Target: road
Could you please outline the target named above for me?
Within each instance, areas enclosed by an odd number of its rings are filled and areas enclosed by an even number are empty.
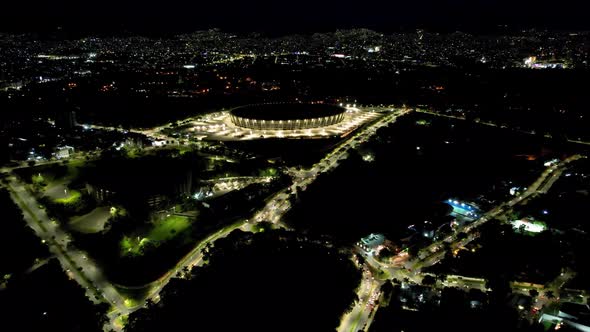
[[[360,330],[366,331],[377,309],[378,301],[380,294],[380,287],[383,282],[375,279],[371,276],[370,272],[364,271],[361,283],[357,291],[358,300],[351,311],[347,313],[342,317],[340,325],[337,329],[338,332],[356,332]]]
[[[110,126],[90,125],[84,125],[92,129],[110,131],[125,132],[129,132],[138,134],[142,134],[148,137],[158,140],[172,140],[176,141],[176,138],[170,138],[162,134],[158,134],[160,131],[170,127],[171,124],[161,126],[148,129],[141,130],[137,129],[128,129],[130,130]]]
[[[118,310],[121,313],[127,313],[128,309],[125,305],[125,300],[105,277],[96,263],[86,255],[86,253],[75,248],[70,242],[70,235],[61,229],[58,223],[51,221],[44,210],[39,205],[35,198],[15,176],[8,176],[7,187],[13,200],[23,211],[24,219],[42,241],[48,245],[50,252],[58,258],[62,266],[69,276],[74,278],[81,286],[85,288],[90,299],[96,302],[102,299]],[[114,319],[116,317],[110,314],[110,318]]]
[[[424,275],[420,271],[421,269],[435,264],[445,257],[445,243],[449,244],[450,250],[464,246],[478,237],[472,232],[485,223],[506,213],[512,207],[523,202],[536,195],[546,193],[563,172],[565,166],[571,162],[586,157],[579,155],[574,155],[557,164],[547,167],[537,179],[523,193],[507,202],[498,205],[482,215],[479,219],[439,241],[433,243],[419,250],[418,255],[412,258],[400,257],[396,260],[404,262],[400,264],[390,264],[379,261],[359,248],[355,251],[365,258],[366,264],[376,270],[386,271],[389,279],[408,280],[414,283],[420,283]],[[450,276],[442,285],[485,290],[485,280],[481,279],[456,276]],[[548,288],[555,291],[564,284],[567,279],[572,277],[572,273],[568,272],[557,278]],[[364,314],[356,313],[361,317],[368,317],[373,308],[364,307]],[[458,240],[457,235],[462,232],[466,233],[467,237]],[[359,297],[364,294],[361,287]],[[339,331],[350,331],[347,329],[339,329]],[[407,254],[401,252],[398,256]]]
[[[476,237],[469,237],[461,241],[457,240],[457,234],[463,232],[468,234],[485,223],[506,213],[508,209],[538,194],[546,193],[550,187],[559,177],[562,173],[564,167],[571,162],[586,157],[579,155],[574,155],[564,160],[559,163],[546,168],[540,176],[524,192],[510,200],[497,206],[485,213],[477,220],[470,224],[466,225],[461,229],[450,235],[441,241],[434,242],[425,248],[421,250],[418,259],[409,260],[405,265],[406,268],[411,269],[426,267],[439,261],[436,259],[432,260],[431,255],[427,257],[421,256],[425,253],[438,253],[443,246],[443,242],[449,243],[453,246],[462,245],[466,245]],[[430,264],[423,264],[426,262]]]
[[[129,308],[125,303],[125,299],[105,277],[97,264],[82,251],[70,244],[70,235],[63,231],[58,223],[52,222],[33,196],[16,176],[12,175],[7,178],[7,186],[15,203],[23,210],[26,222],[33,228],[41,240],[48,244],[51,252],[57,257],[69,276],[73,277],[80,285],[88,290],[89,297],[97,301],[101,298],[112,306],[112,311],[108,314],[111,321],[109,327],[119,331],[123,328],[120,324],[118,318],[142,307],[144,302]],[[147,299],[159,299],[159,293],[167,284],[171,278],[178,276],[185,267],[189,268],[203,264],[203,257],[201,251],[204,247],[229,234],[234,230],[240,228],[248,231],[250,224],[262,221],[271,221],[281,228],[280,219],[291,207],[289,200],[290,195],[297,194],[297,190],[304,190],[322,173],[327,172],[338,166],[340,161],[344,160],[348,155],[347,151],[370,139],[378,129],[395,121],[398,117],[408,114],[412,110],[393,110],[372,123],[365,126],[349,137],[329,154],[309,169],[301,172],[291,169],[289,174],[295,174],[292,185],[278,192],[269,199],[264,207],[256,213],[252,219],[236,223],[220,230],[203,240],[172,269],[158,280],[146,286],[151,288]],[[133,131],[157,138],[164,138],[155,134],[164,127],[160,127],[149,130]],[[375,302],[374,294],[376,286],[370,288],[370,295],[365,299]],[[362,314],[358,324],[363,323],[370,316]],[[98,129],[119,130],[115,128],[91,126]]]
[[[517,132],[532,135],[538,135],[534,130],[530,131],[519,129],[511,128],[505,125],[498,125],[492,122],[488,122],[480,121],[475,120],[474,122],[478,124],[499,128],[506,129],[510,129]],[[459,120],[467,121],[467,119],[463,116],[444,114],[432,111],[421,109],[416,109],[417,112],[442,117]],[[590,145],[590,141],[584,141],[580,139],[575,139],[567,138],[568,142],[577,144]],[[552,135],[547,133],[543,136],[547,138],[552,138]]]
[[[330,171],[348,156],[348,151],[369,140],[378,129],[395,121],[398,117],[408,114],[412,110],[397,110],[388,114],[359,130],[309,169],[303,170],[289,169],[288,173],[293,176],[293,184],[277,193],[268,199],[266,205],[255,214],[251,220],[242,221],[219,230],[202,241],[171,270],[152,284],[148,298],[158,299],[159,293],[173,277],[178,276],[185,267],[190,268],[204,263],[201,251],[204,247],[229,234],[238,227],[248,231],[249,224],[264,221],[270,221],[282,228],[281,218],[291,208],[290,197],[304,191],[320,174]],[[115,324],[115,319],[121,315],[127,314],[142,307],[143,303],[130,308],[125,305],[125,299],[104,277],[97,265],[82,252],[69,244],[69,235],[49,220],[44,210],[39,207],[35,199],[14,176],[8,178],[8,187],[14,200],[25,213],[25,219],[41,239],[45,241],[69,274],[92,294],[101,297],[114,308],[110,315],[114,329],[121,329],[120,325]],[[470,233],[466,239],[459,240],[452,235],[421,250],[421,255],[413,259],[402,259],[404,269],[377,261],[374,257],[365,255],[367,263],[375,268],[387,271],[390,278],[405,279],[420,283],[422,276],[419,271],[424,267],[434,264],[444,257],[442,242],[446,242],[454,246],[465,245],[477,237]],[[338,331],[348,331],[367,330],[378,306],[379,288],[382,282],[369,275],[364,275],[358,293],[359,300],[355,305],[352,311],[344,316]],[[505,213],[508,208],[520,203],[534,195],[546,192],[559,177],[564,165],[582,156],[573,156],[556,165],[547,168],[539,178],[521,195],[490,210],[473,223],[464,227],[463,232],[469,233],[486,222]],[[465,287],[482,288],[481,282],[477,281],[462,282]],[[154,137],[154,133],[160,131],[162,127],[146,131],[136,131],[143,134]]]
[[[411,110],[403,109],[405,110],[394,111],[371,124],[350,137],[318,162],[308,169],[299,171],[293,168],[286,171],[293,176],[293,185],[280,191],[271,198],[265,207],[255,214],[253,219],[256,221],[269,221],[274,223],[278,223],[283,215],[292,207],[288,199],[291,194],[298,194],[297,190],[304,190],[322,173],[328,172],[338,166],[339,162],[347,158],[349,149],[354,148],[370,139],[376,132],[380,128],[394,122],[398,117],[403,116],[411,112]]]
[[[292,207],[288,197],[297,192],[297,188],[304,190],[316,179],[319,174],[326,172],[338,166],[338,162],[346,158],[348,149],[353,148],[371,138],[378,129],[393,122],[399,117],[408,114],[412,110],[403,110],[393,111],[375,122],[365,127],[342,143],[329,154],[309,169],[299,172],[293,168],[288,170],[288,174],[295,174],[292,185],[279,191],[267,199],[265,206],[253,214],[252,218],[226,227],[203,240],[172,269],[158,280],[149,285],[151,289],[146,299],[158,300],[160,292],[172,278],[178,276],[185,267],[190,268],[204,264],[201,251],[207,244],[212,244],[217,240],[227,236],[234,230],[240,228],[247,231],[252,224],[264,221],[270,221],[278,227],[285,227],[280,223],[281,217]],[[142,307],[138,306],[127,310],[132,311]]]
[[[38,166],[55,164],[62,163],[65,161],[70,162],[76,160],[86,160],[87,156],[91,161],[99,155],[95,153],[93,154],[86,154],[76,153],[74,156],[66,159],[54,160],[50,160],[36,161],[34,166]],[[0,168],[0,173],[9,173],[16,169],[25,168],[30,167],[26,161],[15,161],[16,165],[12,166],[7,166]]]
[[[245,176],[243,177],[236,177],[220,178],[203,181],[200,182],[207,185],[195,194],[194,198],[199,200],[204,198],[211,199],[224,195],[232,191],[243,189],[249,185],[259,183],[269,183],[276,177],[270,176]]]
[[[155,289],[151,294],[151,297],[157,296],[157,294],[167,283],[170,279],[176,275],[186,267],[191,267],[202,264],[202,257],[200,253],[201,249],[207,244],[211,244],[216,240],[227,235],[237,228],[248,229],[248,223],[252,224],[263,221],[270,221],[280,227],[285,227],[280,222],[281,218],[291,207],[289,200],[290,195],[297,192],[297,187],[303,190],[316,179],[319,174],[326,172],[338,166],[338,161],[342,160],[346,158],[348,149],[357,145],[369,139],[381,127],[387,125],[395,120],[400,116],[407,114],[411,110],[401,110],[387,115],[370,125],[366,127],[342,143],[333,151],[309,169],[298,173],[294,168],[287,171],[291,174],[297,173],[298,175],[294,177],[292,185],[279,191],[267,199],[265,206],[253,214],[253,217],[249,220],[229,226],[205,239],[198,245],[172,270],[165,276],[159,280]]]
[[[28,192],[24,184],[18,180],[16,176],[12,175],[7,178],[8,182],[7,186],[13,200],[23,211],[24,219],[42,241],[48,245],[49,249],[59,260],[65,272],[87,290],[87,296],[96,303],[101,299],[111,305],[112,309],[109,313],[110,323],[109,327],[117,331],[121,331],[123,327],[118,320],[120,316],[128,314],[142,307],[144,303],[130,307],[125,304],[126,298],[122,296],[113,285],[104,276],[97,264],[84,252],[79,250],[70,244],[70,235],[61,229],[58,223],[52,222],[31,193]],[[171,278],[179,273],[184,266],[194,266],[202,261],[201,249],[208,243],[212,243],[219,238],[225,236],[242,225],[232,225],[213,234],[203,241],[172,270],[153,284],[150,298],[155,297]]]

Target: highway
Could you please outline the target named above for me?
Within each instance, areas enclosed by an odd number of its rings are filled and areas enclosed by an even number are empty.
[[[474,123],[480,124],[492,127],[500,128],[505,129],[510,129],[517,132],[526,134],[531,135],[538,135],[534,130],[530,131],[519,129],[511,128],[505,125],[498,125],[494,123],[490,122],[479,121],[475,120]],[[453,115],[444,114],[432,111],[421,109],[416,109],[416,112],[421,113],[433,115],[435,116],[467,121],[465,117]],[[590,145],[590,141],[583,141],[579,139],[575,139],[567,138],[568,142],[577,144]],[[552,138],[552,135],[547,133],[543,136],[546,138]]]
[[[226,227],[212,234],[202,241],[173,268],[155,282],[144,286],[151,288],[146,299],[158,300],[160,291],[167,285],[171,278],[179,276],[185,267],[191,268],[204,263],[201,251],[206,245],[214,243],[217,239],[225,237],[238,227],[248,232],[252,224],[263,221],[270,221],[278,227],[284,227],[280,220],[291,209],[290,196],[298,194],[297,190],[304,191],[321,174],[336,168],[342,160],[347,158],[349,149],[354,148],[369,140],[379,128],[386,126],[412,111],[405,109],[390,112],[354,133],[318,162],[307,170],[288,169],[287,173],[293,177],[293,184],[279,191],[268,199],[265,206],[255,213],[251,219],[242,221]],[[60,261],[64,269],[81,285],[87,289],[90,299],[100,297],[114,308],[109,314],[111,321],[110,327],[119,331],[123,327],[116,322],[119,316],[128,314],[142,307],[144,302],[129,308],[125,303],[125,299],[104,276],[97,265],[81,251],[69,244],[69,235],[60,228],[59,224],[51,221],[22,183],[15,176],[9,176],[7,185],[13,199],[23,210],[27,223],[33,228],[39,237],[49,245],[50,250]],[[451,247],[465,245],[476,238],[471,232],[488,221],[504,214],[511,207],[522,202],[539,193],[545,193],[560,176],[566,164],[583,157],[576,155],[546,169],[541,175],[525,192],[509,201],[501,204],[487,212],[479,219],[464,227],[461,231],[469,234],[466,239],[458,240],[455,235],[451,235],[422,249],[417,257],[410,259],[399,257],[400,264],[385,264],[359,250],[371,267],[388,272],[389,277],[401,280],[407,278],[413,282],[420,283],[423,276],[420,272],[422,268],[435,264],[444,257],[443,242],[451,243]],[[352,311],[344,315],[337,331],[355,331],[368,329],[379,304],[381,280],[376,280],[370,273],[364,272],[358,291],[359,301],[355,303]],[[448,285],[459,284],[465,287],[481,289],[486,286],[479,281],[452,279],[444,282]],[[156,134],[166,125],[149,130],[135,131],[158,139],[166,138]],[[92,126],[98,129],[119,130],[115,128]],[[226,184],[218,184],[221,191]]]
[[[368,140],[371,136],[375,134],[376,130],[394,121],[400,116],[407,114],[411,110],[400,110],[402,111],[393,112],[383,117],[374,123],[366,127],[342,143],[329,154],[314,165],[310,169],[302,171],[297,171],[294,167],[288,170],[288,174],[295,174],[292,185],[279,191],[269,198],[265,206],[255,213],[249,222],[254,223],[264,221],[269,221],[283,227],[280,223],[281,218],[291,207],[289,200],[290,195],[296,192],[298,187],[303,190],[316,179],[319,174],[326,172],[338,166],[338,162],[346,158],[348,149]],[[237,224],[223,233],[227,236],[232,230],[246,226],[242,224]],[[188,259],[181,265],[192,266],[196,264],[195,259]],[[204,240],[198,247],[212,241]],[[216,240],[218,236],[210,240]],[[181,266],[178,270],[182,270]]]
[[[70,243],[70,235],[62,229],[58,222],[52,222],[33,196],[15,176],[11,175],[8,179],[8,187],[12,198],[24,212],[26,222],[33,228],[41,240],[48,244],[50,250],[59,260],[67,274],[75,279],[80,285],[88,290],[89,297],[95,301],[104,300],[113,307],[109,315],[111,321],[109,327],[118,331],[123,329],[118,319],[120,316],[128,314],[142,307],[144,302],[130,307],[126,305],[125,299],[104,276],[96,263],[83,252],[74,247]],[[190,268],[204,263],[201,251],[204,247],[227,235],[236,229],[241,228],[248,231],[252,223],[263,221],[271,221],[279,227],[284,227],[280,222],[281,217],[291,208],[289,197],[297,192],[298,188],[303,191],[316,179],[319,174],[326,172],[338,166],[340,161],[344,160],[348,155],[347,151],[370,139],[378,129],[395,121],[398,117],[408,114],[411,110],[404,109],[390,112],[368,125],[349,137],[329,154],[309,169],[299,172],[293,168],[289,170],[289,174],[295,174],[292,185],[278,192],[268,199],[265,207],[258,211],[251,220],[242,221],[226,227],[209,236],[194,247],[192,251],[179,261],[175,268],[171,270],[155,282],[143,286],[151,288],[147,298],[158,300],[161,289],[166,286],[170,279],[179,275],[185,267]],[[370,290],[362,299],[372,303],[376,302],[375,293],[379,286],[373,283]],[[132,131],[160,139],[165,138],[154,133],[161,130],[165,126],[147,130]],[[361,318],[357,321],[364,324],[370,315],[365,315],[361,311]],[[121,129],[109,127],[91,126],[96,129],[117,130]]]
[[[267,220],[277,224],[283,215],[291,208],[288,198],[291,193],[297,194],[297,187],[304,191],[320,174],[328,172],[338,166],[339,162],[347,158],[349,149],[354,148],[370,139],[376,132],[380,128],[394,122],[398,117],[404,116],[412,111],[406,109],[390,113],[364,128],[342,143],[327,155],[309,169],[300,171],[293,168],[287,171],[293,175],[293,184],[289,187],[282,190],[269,200],[268,204],[254,216],[254,220],[259,221]]]
[[[46,213],[39,205],[35,198],[15,176],[9,176],[7,186],[13,200],[22,210],[26,221],[44,243],[48,244],[49,249],[59,260],[65,272],[87,290],[87,296],[96,303],[103,300],[111,305],[112,309],[109,313],[110,327],[120,332],[123,327],[118,321],[119,317],[130,313],[142,307],[144,303],[130,307],[125,303],[126,298],[120,295],[116,288],[105,277],[97,264],[84,252],[77,249],[70,243],[70,235],[61,228],[59,224],[50,220]],[[171,277],[176,276],[184,266],[192,266],[202,263],[201,249],[207,244],[227,235],[237,228],[241,227],[244,223],[239,223],[222,229],[211,235],[195,247],[193,251],[183,258],[177,266],[151,285],[150,299],[156,297],[161,289],[167,284]]]
[[[281,218],[291,209],[290,196],[298,194],[298,190],[304,191],[319,175],[337,167],[341,161],[347,158],[349,149],[354,148],[367,141],[375,134],[378,129],[393,122],[399,117],[408,114],[412,110],[405,109],[391,112],[360,129],[318,162],[307,170],[288,169],[287,173],[293,177],[293,184],[270,197],[263,208],[256,212],[250,220],[242,221],[226,227],[209,236],[198,244],[172,269],[159,279],[145,287],[150,287],[149,298],[157,301],[161,290],[165,287],[171,278],[178,276],[185,267],[191,268],[204,263],[201,251],[204,247],[240,228],[247,231],[254,222],[269,221],[282,228]],[[125,306],[125,299],[102,274],[98,266],[83,252],[69,245],[69,235],[62,230],[59,225],[50,221],[44,210],[40,209],[36,200],[15,177],[11,176],[8,180],[8,187],[14,200],[24,212],[26,221],[35,231],[40,238],[45,241],[70,275],[92,295],[101,297],[113,307],[110,315],[112,328],[119,330],[123,327],[116,323],[116,318],[142,308],[143,302],[133,307]],[[390,278],[402,280],[406,278],[417,283],[422,279],[421,268],[435,264],[445,256],[441,249],[443,241],[449,243],[453,246],[464,245],[476,238],[472,233],[467,238],[460,241],[453,235],[423,248],[418,256],[412,259],[400,258],[403,266],[385,264],[376,260],[373,256],[364,255],[367,263],[374,268],[387,271]],[[338,331],[348,331],[367,330],[378,306],[380,280],[364,273],[358,292],[359,300],[351,311],[342,318]],[[521,195],[488,211],[479,219],[463,228],[463,232],[469,233],[486,222],[505,213],[508,208],[520,203],[534,195],[546,192],[559,177],[564,165],[582,156],[573,156],[558,164],[547,168],[535,182]],[[145,131],[136,131],[152,137],[163,127]],[[482,289],[482,284],[474,281],[469,287]],[[100,127],[102,129],[117,129]]]
[[[24,219],[42,241],[48,245],[50,252],[58,258],[63,268],[69,276],[74,278],[79,284],[87,290],[88,297],[96,303],[102,299],[122,313],[127,313],[128,309],[125,305],[125,300],[104,276],[98,265],[83,252],[77,249],[70,244],[70,235],[61,229],[57,222],[52,222],[33,196],[27,190],[23,184],[19,182],[15,176],[9,176],[7,187],[13,200],[23,211]],[[110,318],[114,320],[115,316],[110,314]]]
[[[370,272],[364,271],[361,283],[357,291],[358,300],[351,311],[345,314],[341,319],[340,325],[337,329],[338,332],[356,332],[360,330],[365,331],[369,324],[377,309],[378,302],[380,295],[380,287],[383,282],[375,279],[371,276]]]
[[[209,185],[209,191],[207,192],[202,188],[200,192],[196,193],[194,198],[199,199],[206,197],[210,199],[223,195],[232,191],[243,189],[249,185],[259,183],[269,183],[276,177],[270,176],[245,176],[243,177],[236,177],[220,178],[203,181],[201,183]]]
[[[294,168],[288,169],[288,174],[295,174],[292,185],[279,191],[267,199],[265,206],[253,214],[252,219],[242,221],[226,227],[209,236],[197,245],[172,269],[158,280],[145,287],[152,287],[147,298],[157,301],[160,292],[172,278],[178,276],[185,267],[190,268],[204,264],[201,249],[208,244],[213,244],[217,239],[225,237],[234,230],[240,228],[245,231],[249,230],[252,224],[263,221],[270,221],[278,227],[285,227],[280,221],[282,216],[292,207],[289,201],[290,195],[296,193],[298,186],[303,190],[316,179],[318,175],[338,166],[338,162],[346,158],[348,149],[355,147],[371,138],[378,129],[395,121],[398,117],[403,116],[412,111],[404,110],[393,111],[375,122],[365,127],[342,143],[329,154],[309,169],[299,172]],[[142,305],[131,308],[126,308],[126,312],[138,310]]]
[[[280,191],[267,200],[267,204],[255,214],[250,222],[270,221],[280,227],[284,227],[280,222],[282,217],[292,207],[289,198],[291,194],[297,194],[297,190],[305,190],[320,174],[331,170],[339,165],[339,161],[343,160],[348,156],[347,149],[354,148],[370,139],[376,130],[393,122],[400,116],[408,114],[411,110],[403,110],[386,115],[372,124],[359,131],[336,148],[329,154],[309,169],[299,171],[293,168],[286,171],[293,176],[294,182],[291,186]],[[355,332],[359,329],[367,330],[377,307],[376,299],[379,295],[378,291],[380,282],[365,276],[361,283],[358,294],[359,300],[355,305],[352,311],[343,317],[338,331],[351,331]],[[574,156],[546,169],[541,175],[525,192],[511,200],[496,207],[485,213],[482,217],[471,224],[464,227],[463,232],[469,233],[486,222],[503,214],[511,207],[524,201],[533,195],[546,192],[559,177],[563,166],[568,163],[582,156]],[[365,255],[367,262],[376,268],[386,270],[391,278],[402,280],[406,278],[416,283],[421,282],[422,276],[420,269],[438,263],[444,256],[444,251],[440,250],[443,242],[439,241],[421,250],[421,255],[416,259],[406,260],[403,269],[398,266],[387,266],[371,257]],[[151,298],[157,298],[159,292],[171,278],[177,275],[185,266],[192,267],[203,263],[200,251],[207,243],[212,243],[219,238],[226,236],[238,227],[247,228],[246,224],[239,224],[216,233],[203,241],[172,270],[165,276],[159,280],[151,293]],[[449,243],[453,247],[466,245],[477,237],[470,233],[467,238],[459,241],[453,234],[442,241]],[[481,289],[486,287],[484,283],[464,279],[467,281],[453,281],[456,285]],[[143,130],[143,134],[152,134],[160,129],[153,129],[148,133]]]

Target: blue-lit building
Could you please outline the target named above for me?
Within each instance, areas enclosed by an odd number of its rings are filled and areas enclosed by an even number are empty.
[[[480,208],[476,205],[472,203],[464,202],[452,199],[449,199],[444,202],[452,207],[451,216],[462,219],[469,220],[474,220],[480,217]]]
[[[368,236],[361,239],[357,244],[357,245],[369,254],[371,254],[377,249],[385,243],[385,236],[381,234],[373,234],[373,233]]]

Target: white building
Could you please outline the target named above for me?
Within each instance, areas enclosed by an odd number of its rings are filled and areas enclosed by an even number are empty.
[[[67,146],[60,146],[56,147],[54,154],[54,156],[58,159],[65,159],[69,158],[73,155],[74,151],[74,148],[66,145]]]

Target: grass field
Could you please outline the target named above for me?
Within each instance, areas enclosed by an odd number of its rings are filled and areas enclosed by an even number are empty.
[[[152,241],[166,241],[174,237],[189,227],[190,223],[188,217],[181,216],[175,215],[171,215],[158,222],[148,235],[147,238]]]
[[[64,198],[55,199],[54,201],[57,203],[66,205],[69,204],[74,204],[81,198],[81,194],[79,191],[75,190],[69,190],[68,192],[68,196]]]
[[[122,255],[126,255],[130,254],[134,255],[138,255],[142,253],[142,247],[148,243],[159,243],[167,241],[173,238],[191,226],[191,224],[188,217],[173,215],[171,215],[156,223],[146,237],[124,237],[120,242]]]

